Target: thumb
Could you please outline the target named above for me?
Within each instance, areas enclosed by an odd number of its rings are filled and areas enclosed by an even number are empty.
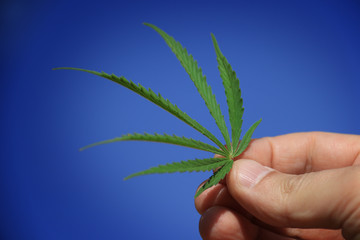
[[[350,239],[360,237],[360,168],[356,166],[308,173],[298,175],[284,174],[262,165],[252,160],[239,160],[234,162],[233,168],[226,178],[228,190],[235,200],[250,213],[261,221],[276,227],[343,229],[343,235]]]

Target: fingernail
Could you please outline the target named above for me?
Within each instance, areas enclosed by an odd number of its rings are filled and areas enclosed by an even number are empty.
[[[238,180],[242,187],[251,188],[253,187],[263,179],[266,175],[274,170],[268,167],[266,167],[253,160],[239,160],[242,162],[239,162],[238,170],[236,171]]]

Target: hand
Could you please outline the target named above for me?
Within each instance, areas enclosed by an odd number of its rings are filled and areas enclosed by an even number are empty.
[[[340,134],[313,132],[315,133],[297,133],[274,137],[269,137],[253,140],[246,151],[236,158],[232,169],[224,181],[208,189],[195,199],[195,204],[198,211],[202,216],[199,225],[200,234],[205,239],[264,239],[268,240],[275,239],[360,239],[360,136]]]

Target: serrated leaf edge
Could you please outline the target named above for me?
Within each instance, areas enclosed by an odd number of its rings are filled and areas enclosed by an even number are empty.
[[[122,141],[143,141],[156,142],[172,144],[191,148],[211,152],[223,156],[227,155],[220,149],[208,144],[198,140],[195,140],[191,138],[181,137],[174,134],[173,135],[163,134],[150,134],[146,133],[142,134],[136,133],[131,134],[126,134],[122,136],[94,143],[86,146],[80,149],[80,151],[96,146],[104,144],[117,142]]]
[[[154,25],[148,23],[144,23],[144,25],[148,26],[155,30],[162,37],[173,52],[176,56],[190,77],[204,101],[210,113],[214,119],[224,138],[227,146],[231,145],[229,134],[224,118],[223,114],[221,112],[220,105],[217,103],[216,98],[212,91],[211,86],[207,83],[205,75],[204,76],[201,69],[198,65],[197,61],[195,61],[192,55],[187,52],[186,48],[183,47],[180,42],[176,41],[173,37],[169,35],[164,31]]]
[[[121,85],[136,93],[157,105],[175,116],[195,129],[201,133],[212,141],[218,146],[226,153],[228,154],[229,152],[223,144],[209,131],[195,120],[188,115],[184,112],[180,110],[177,106],[171,103],[168,99],[164,99],[160,94],[156,94],[149,88],[148,90],[140,84],[136,84],[128,80],[124,77],[119,77],[114,74],[108,74],[104,72],[99,72],[80,68],[64,67],[59,68],[54,68],[54,70],[62,70],[60,69],[68,70],[72,70],[81,71],[89,73],[108,79]]]
[[[248,130],[245,134],[240,143],[236,151],[235,156],[237,156],[241,154],[248,146],[251,140],[253,134],[255,130],[262,120],[261,118],[260,120],[256,121]]]
[[[219,158],[209,158],[205,159],[200,159],[190,160],[178,162],[168,163],[164,165],[159,165],[156,167],[152,167],[146,170],[135,173],[130,175],[123,179],[126,180],[138,176],[152,174],[172,173],[177,172],[190,172],[197,171],[195,172],[204,171],[209,171],[217,168],[224,165],[225,164],[229,161],[229,159]]]
[[[232,143],[234,147],[231,148],[231,152],[233,153],[240,140],[242,122],[243,122],[242,118],[244,110],[243,104],[243,100],[241,95],[241,91],[239,83],[239,80],[236,75],[231,66],[225,57],[222,53],[220,49],[217,41],[213,33],[211,35],[217,58],[218,67],[225,91],[227,102],[231,127],[232,134]]]

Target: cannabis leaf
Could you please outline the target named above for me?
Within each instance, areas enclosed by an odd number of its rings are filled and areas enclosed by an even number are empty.
[[[231,169],[233,164],[233,160],[229,160],[229,159],[226,161],[224,161],[225,164],[213,174],[206,183],[202,185],[196,193],[195,196],[195,198],[201,194],[202,192],[211,187],[215,185],[226,176],[226,175]]]
[[[212,133],[173,104],[169,100],[164,98],[159,94],[154,93],[150,88],[147,89],[140,84],[136,84],[122,76],[119,77],[113,74],[77,68],[64,67],[54,69],[64,69],[81,71],[93,74],[108,79],[125,87],[157,105],[175,116],[201,133],[218,146],[216,147],[198,140],[174,135],[162,134],[150,134],[146,133],[142,134],[137,133],[125,135],[111,139],[91,144],[82,148],[81,150],[98,145],[120,141],[146,141],[172,144],[197,149],[214,153],[223,157],[190,160],[170,163],[151,168],[140,172],[129,175],[125,180],[137,176],[158,173],[164,173],[202,171],[208,171],[217,169],[204,185],[202,185],[196,193],[195,197],[199,196],[203,191],[216,184],[225,177],[232,167],[233,163],[233,158],[239,155],[246,149],[250,142],[254,131],[261,121],[261,119],[254,123],[245,134],[240,142],[242,118],[244,110],[239,81],[227,60],[222,53],[219,47],[215,36],[211,34],[217,58],[219,72],[224,86],[228,107],[231,129],[231,138],[219,105],[211,88],[197,63],[194,59],[181,44],[158,27],[148,23],[143,23],[159,33],[176,56],[192,80],[224,138],[226,145],[222,144]]]
[[[180,110],[177,106],[172,104],[169,100],[162,97],[160,93],[158,94],[154,93],[151,89],[147,89],[140,84],[136,84],[128,80],[124,76],[119,77],[113,74],[108,74],[104,72],[99,72],[78,68],[72,68],[67,67],[63,68],[55,68],[55,70],[61,69],[76,70],[86,72],[108,79],[121,85],[131,90],[164,109],[165,110],[174,115],[200,132],[214,142],[218,146],[226,153],[229,152],[224,145],[211,133],[207,129],[201,125],[195,120],[190,117],[184,112]]]
[[[231,66],[221,52],[216,39],[214,35],[211,34],[215,50],[217,56],[218,66],[225,90],[227,101],[229,113],[230,122],[232,131],[232,142],[233,146],[237,147],[240,138],[242,122],[243,122],[242,117],[244,111],[243,104],[243,100],[241,96],[241,91],[239,87],[239,81],[237,77],[236,78],[236,73],[232,70]]]
[[[127,134],[123,136],[91,144],[80,149],[80,150],[84,150],[91,147],[99,145],[104,144],[120,141],[126,141],[133,140],[144,141],[157,142],[173,144],[187,147],[206,151],[222,155],[224,154],[221,150],[213,146],[203,142],[189,138],[176,136],[177,135],[171,135],[173,136],[166,134],[161,135],[159,134],[146,134],[148,133],[142,134],[135,133],[133,134]]]
[[[169,163],[165,165],[159,165],[158,167],[154,167],[147,170],[132,174],[125,178],[125,180],[137,176],[156,173],[165,173],[182,172],[189,171],[187,172],[198,171],[209,171],[222,166],[228,162],[230,161],[233,162],[232,160],[219,158],[211,158],[207,159],[198,159],[178,162],[174,162],[170,164]]]
[[[228,132],[223,115],[222,115],[220,107],[216,100],[215,96],[212,92],[211,87],[207,84],[206,77],[202,74],[202,70],[198,67],[197,62],[193,59],[192,55],[188,54],[186,49],[182,47],[180,43],[174,40],[173,38],[157,27],[151,24],[146,23],[144,24],[156,30],[160,34],[179,60],[182,65],[190,77],[204,101],[220,130],[223,135],[226,142],[227,146],[231,146]]]

